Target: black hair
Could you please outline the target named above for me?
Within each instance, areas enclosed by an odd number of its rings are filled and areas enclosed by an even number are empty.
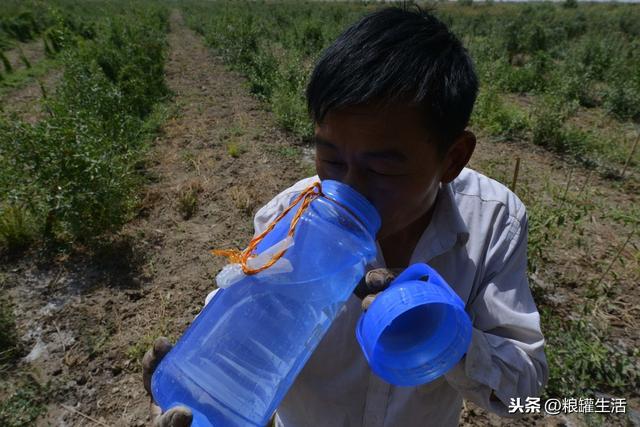
[[[415,5],[416,11],[405,7],[387,7],[366,15],[348,28],[322,53],[315,66],[306,89],[307,105],[311,119],[316,123],[321,123],[329,110],[375,102],[387,105],[399,102],[407,102],[424,112],[426,129],[436,138],[439,153],[444,154],[454,140],[467,126],[478,91],[478,81],[472,60],[460,41],[443,23],[429,12]]]

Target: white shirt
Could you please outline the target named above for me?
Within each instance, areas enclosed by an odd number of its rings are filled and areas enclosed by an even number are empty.
[[[398,387],[388,384],[371,371],[355,337],[356,324],[361,314],[361,300],[352,295],[287,393],[277,412],[276,425],[280,427],[352,427],[359,426],[374,427],[453,426],[458,425],[463,397],[501,416],[512,416],[508,412],[510,398],[520,397],[523,403],[527,397],[538,396],[548,377],[548,369],[543,347],[544,339],[540,329],[539,316],[528,285],[527,272],[527,237],[528,225],[525,207],[515,194],[498,182],[466,167],[453,182],[440,187],[432,220],[421,236],[412,254],[410,263],[425,262],[438,271],[464,302],[473,325],[471,344],[465,357],[444,376],[425,385],[414,387]],[[315,176],[301,180],[278,195],[256,213],[254,220],[255,234],[260,233],[290,202],[302,190],[319,178]],[[386,267],[379,244],[377,258],[367,269]],[[499,401],[489,399],[493,390]]]

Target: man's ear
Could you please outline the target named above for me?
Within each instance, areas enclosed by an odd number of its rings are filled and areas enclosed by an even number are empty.
[[[446,153],[444,161],[445,167],[441,179],[441,183],[448,183],[454,180],[468,163],[475,149],[476,143],[476,136],[471,131],[465,130],[457,137]]]

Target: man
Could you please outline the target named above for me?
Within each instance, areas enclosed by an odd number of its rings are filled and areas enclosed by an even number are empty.
[[[507,417],[510,399],[538,396],[548,377],[538,314],[527,283],[526,260],[528,222],[524,204],[504,186],[466,167],[477,141],[467,127],[478,89],[477,78],[467,51],[445,25],[429,13],[391,7],[367,15],[344,32],[321,56],[312,74],[306,95],[315,131],[317,176],[302,180],[282,192],[257,212],[254,221],[257,235],[305,188],[316,180],[333,179],[349,185],[365,196],[379,211],[383,223],[377,237],[378,257],[315,351],[276,411],[275,425],[287,427],[316,426],[392,426],[457,425],[463,397],[488,410]],[[419,387],[394,387],[372,374],[353,334],[359,315],[398,272],[415,262],[425,262],[437,270],[464,302],[473,324],[472,341],[464,358],[441,378]],[[158,425],[190,425],[190,411],[185,408],[176,408],[157,418]],[[170,344],[159,340],[145,358],[146,379]]]

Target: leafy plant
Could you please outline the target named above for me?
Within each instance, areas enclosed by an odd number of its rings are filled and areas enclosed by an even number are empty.
[[[48,238],[91,241],[105,232],[114,230],[130,218],[137,203],[137,189],[143,180],[137,168],[146,151],[145,122],[154,107],[167,93],[163,78],[165,23],[168,15],[151,10],[127,19],[115,18],[95,40],[84,41],[74,50],[64,50],[61,58],[65,71],[55,94],[47,98],[46,107],[50,113],[48,117],[33,125],[15,121],[0,121],[0,197],[9,206],[20,206],[20,215],[14,210],[4,215],[4,239],[13,242],[23,240],[25,224],[37,224],[33,228]],[[108,70],[100,59],[110,58]]]
[[[597,391],[605,391],[614,390],[626,392],[637,390],[640,386],[639,348],[625,350],[605,342],[606,331],[601,331],[584,319],[564,320],[545,307],[541,312],[541,322],[547,343],[546,350],[549,367],[549,382],[545,391],[546,397],[578,396],[593,395]]]
[[[0,402],[0,424],[7,427],[19,427],[27,425],[32,425],[39,416],[46,412],[47,391],[47,387],[39,384],[32,376],[28,375],[23,375],[16,386],[16,389],[10,392],[7,397]]]

